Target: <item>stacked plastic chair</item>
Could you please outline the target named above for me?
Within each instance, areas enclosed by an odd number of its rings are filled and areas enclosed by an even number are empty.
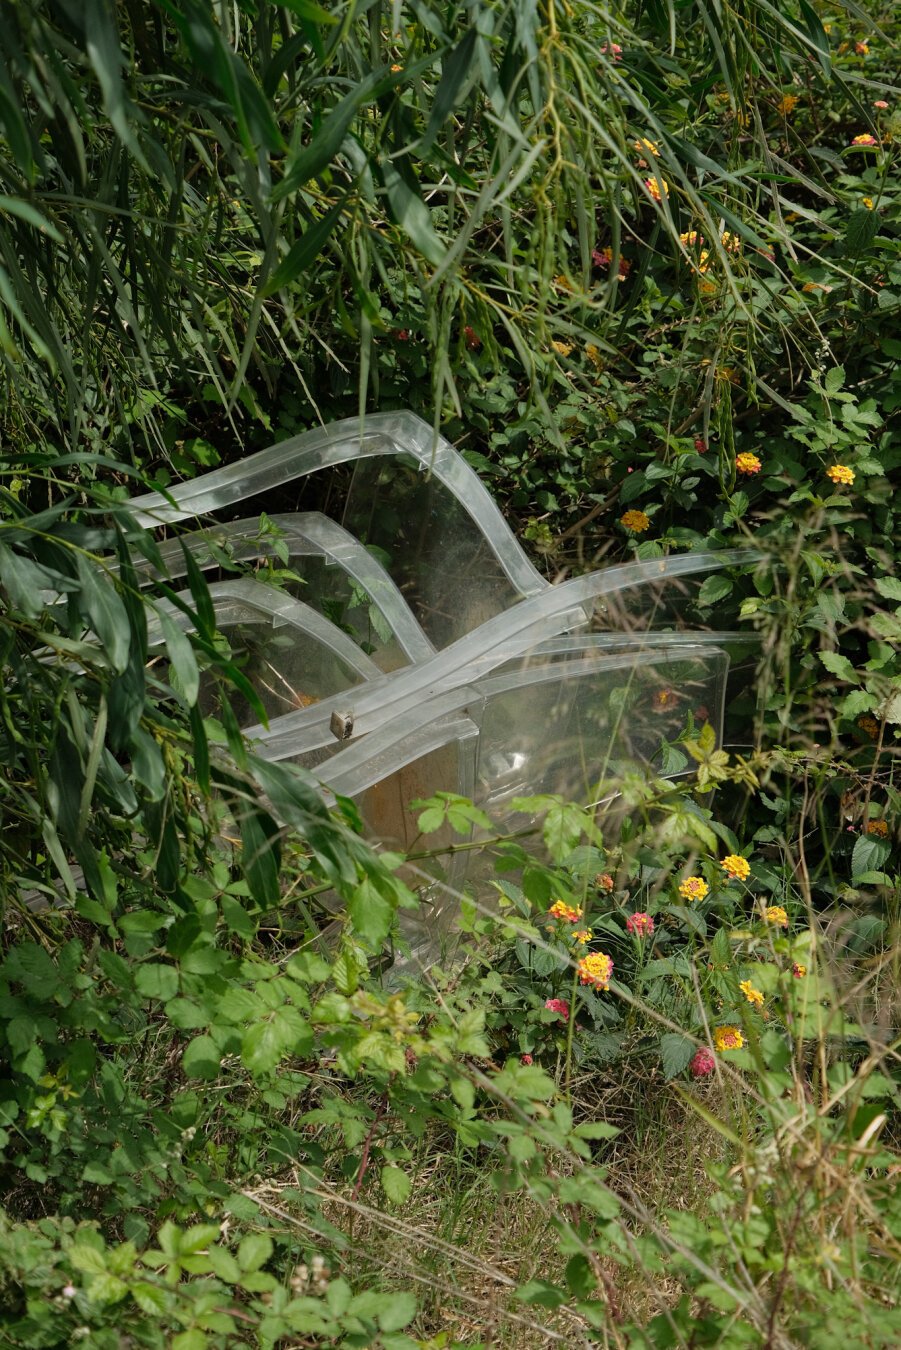
[[[242,660],[268,714],[268,726],[252,725],[249,710],[235,709],[262,756],[307,767],[330,792],[355,798],[372,837],[408,851],[418,839],[410,801],[445,790],[471,798],[504,830],[515,823],[514,798],[556,792],[572,800],[592,801],[599,784],[641,764],[665,773],[661,753],[685,728],[687,715],[720,731],[730,644],[740,635],[674,631],[685,602],[687,581],[736,561],[735,554],[700,552],[613,567],[551,585],[533,568],[486,489],[458,452],[412,413],[392,413],[341,422],[290,439],[185,484],[134,500],[135,515],[148,529],[240,512],[242,518],[217,522],[161,544],[169,577],[184,575],[183,542],[203,569],[246,569],[244,575],[210,583],[218,626]],[[350,464],[350,486],[341,495],[342,524],[318,512],[278,512],[259,519],[276,492],[282,504],[299,494],[308,475]],[[470,855],[457,853],[430,893],[420,948],[433,953],[441,931],[452,919]],[[252,565],[269,561],[288,579],[276,587],[250,574]],[[179,608],[159,601],[172,623],[187,623]]]

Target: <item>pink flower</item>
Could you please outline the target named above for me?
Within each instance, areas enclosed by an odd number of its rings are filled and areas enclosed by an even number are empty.
[[[570,1010],[569,1004],[567,1000],[554,998],[546,999],[544,1007],[557,1013],[562,1017],[564,1021],[568,1021]]]
[[[75,1287],[70,1283],[63,1287],[61,1292],[63,1297],[67,1299],[71,1299],[75,1297],[77,1291]]]
[[[409,341],[409,331],[406,329],[398,329],[393,332],[394,338],[399,341]]]
[[[864,133],[853,138],[851,145],[859,147],[875,147],[878,143],[875,137],[868,133]]]
[[[689,1065],[689,1072],[693,1078],[701,1078],[709,1075],[715,1070],[715,1058],[711,1051],[702,1047],[696,1052]]]
[[[701,454],[706,453],[708,449],[707,443],[701,438],[695,438],[694,445],[696,451]]]
[[[626,925],[627,931],[631,934],[641,937],[653,935],[654,930],[654,920],[647,912],[635,912],[627,918]]]
[[[889,106],[888,102],[884,100],[877,100],[873,102],[873,107],[880,109],[887,109]]]
[[[522,1065],[527,1066],[531,1066],[533,1063],[533,1058],[531,1054],[526,1053],[521,1056],[520,1061]]]
[[[611,55],[614,62],[621,60],[622,49],[621,45],[614,42],[603,44],[600,49],[600,55]]]

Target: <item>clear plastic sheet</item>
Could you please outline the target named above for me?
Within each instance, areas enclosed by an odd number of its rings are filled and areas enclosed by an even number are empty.
[[[287,485],[339,464],[355,466],[342,506],[343,526],[321,513],[284,511],[215,525],[160,544],[166,576],[184,575],[183,542],[203,568],[228,577],[210,586],[218,622],[260,694],[270,723],[246,728],[261,755],[313,769],[328,791],[355,799],[370,837],[410,853],[421,845],[411,801],[444,790],[473,798],[504,831],[523,823],[512,804],[518,797],[549,793],[588,802],[636,767],[664,775],[683,772],[688,762],[675,743],[686,727],[709,721],[720,734],[729,652],[748,641],[743,634],[692,633],[678,627],[703,575],[749,558],[746,552],[701,552],[624,564],[551,585],[534,569],[479,479],[454,449],[413,414],[391,413],[335,424],[282,442],[241,462],[133,503],[141,524],[169,526],[217,511],[265,509],[277,489],[281,505]],[[454,895],[473,875],[470,852],[452,852],[429,863],[428,908],[407,924],[410,941],[425,957],[452,925]],[[257,569],[254,578],[227,575],[244,567]],[[183,626],[184,616],[169,604],[169,618]],[[283,589],[264,583],[272,567]],[[453,842],[429,837],[430,849]]]

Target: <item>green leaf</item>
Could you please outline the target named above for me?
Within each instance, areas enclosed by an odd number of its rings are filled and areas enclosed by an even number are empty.
[[[417,1314],[417,1301],[411,1292],[395,1290],[387,1297],[384,1309],[377,1314],[378,1324],[382,1332],[389,1333],[399,1331],[406,1327]],[[418,1346],[423,1343],[415,1340],[411,1345]]]
[[[434,94],[426,132],[416,148],[417,155],[423,160],[432,147],[439,132],[455,107],[472,64],[478,33],[477,27],[472,25],[453,51],[442,62],[442,77]]]
[[[274,1249],[272,1239],[265,1233],[251,1233],[242,1239],[237,1252],[237,1260],[241,1269],[245,1274],[259,1270],[271,1257]]]
[[[733,586],[731,581],[720,575],[714,575],[706,578],[699,590],[698,602],[701,606],[708,607],[713,605],[724,599],[732,593]]]
[[[295,242],[260,292],[263,297],[268,297],[287,286],[314,263],[340,220],[346,200],[346,196],[328,210],[320,219],[313,222]]]
[[[841,390],[845,381],[845,370],[843,366],[836,366],[829,369],[826,374],[824,382],[824,387],[827,394],[835,394]],[[870,215],[873,213],[867,212],[865,213]]]
[[[157,609],[157,615],[172,669],[177,679],[176,687],[181,693],[188,707],[193,707],[199,694],[200,676],[194,651],[188,636],[163,609]]]
[[[551,1308],[557,1308],[567,1301],[568,1295],[565,1290],[544,1280],[532,1280],[515,1291],[515,1298],[519,1301],[529,1305],[536,1305]]]
[[[878,593],[885,598],[901,602],[901,579],[890,577],[880,577],[875,580],[875,587]]]
[[[887,840],[875,835],[864,834],[857,839],[853,850],[851,864],[852,881],[856,881],[868,872],[881,870],[890,852],[890,846]]]
[[[839,678],[852,683],[859,683],[860,677],[848,659],[839,653],[827,651],[823,651],[818,654],[821,662],[829,672]]]
[[[371,950],[377,950],[387,938],[395,912],[395,907],[370,878],[366,876],[351,894],[347,904],[347,912],[356,934]]]
[[[131,629],[127,611],[112,579],[95,568],[89,561],[79,554],[77,558],[78,577],[81,584],[79,606],[86,615],[105,650],[112,666],[118,675],[123,673],[128,663],[131,641]]]
[[[664,1033],[659,1036],[659,1046],[663,1071],[665,1080],[669,1080],[675,1077],[686,1069],[695,1052],[695,1046],[692,1040],[678,1033]]]
[[[382,1167],[380,1175],[380,1183],[385,1194],[394,1205],[403,1205],[408,1198],[412,1187],[411,1179],[402,1169],[392,1166]]]
[[[220,1070],[220,1051],[210,1036],[202,1035],[189,1042],[182,1056],[182,1068],[187,1076],[210,1081],[218,1077]]]
[[[178,973],[175,967],[160,963],[145,963],[138,968],[135,978],[135,988],[146,997],[167,1001],[174,998],[178,991],[179,983]]]
[[[411,169],[399,161],[382,163],[382,176],[393,218],[424,257],[436,266],[442,262],[446,254],[446,248],[435,231],[428,208],[422,198],[417,181]]]
[[[369,73],[333,110],[315,131],[310,144],[289,163],[284,177],[272,194],[272,202],[276,203],[296,191],[325,168],[339,151],[352,122],[358,111],[371,100],[388,74],[385,67]]]
[[[306,22],[332,25],[338,23],[338,17],[324,9],[313,0],[275,0],[278,5],[289,10]]]

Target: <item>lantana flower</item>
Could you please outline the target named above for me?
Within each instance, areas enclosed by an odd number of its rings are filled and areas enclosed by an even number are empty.
[[[869,835],[876,835],[884,838],[888,836],[889,828],[887,821],[883,819],[875,819],[868,821],[865,832]]]
[[[688,877],[681,882],[678,889],[680,896],[687,900],[694,901],[702,901],[708,893],[709,887],[705,880],[699,877]]]
[[[621,45],[614,42],[602,44],[599,50],[601,55],[610,55],[615,63],[620,61],[623,49]]]
[[[567,358],[571,353],[573,349],[572,344],[557,340],[553,340],[551,344],[554,350],[560,355]]]
[[[561,919],[571,923],[577,922],[582,916],[582,909],[579,907],[573,907],[558,899],[550,908],[548,912],[551,917]]]
[[[635,912],[628,917],[626,923],[626,928],[629,933],[641,937],[653,935],[654,929],[654,920],[647,912]]]
[[[656,157],[660,157],[660,152],[658,144],[650,139],[640,138],[634,142],[634,148],[641,154]]]
[[[784,94],[777,106],[777,112],[781,115],[786,117],[791,115],[799,101],[799,96],[792,94]]]
[[[727,231],[722,233],[721,238],[721,244],[725,250],[732,253],[736,253],[740,252],[742,245],[740,236]]]
[[[852,147],[874,147],[878,145],[877,139],[871,134],[867,133],[863,133],[853,138],[851,144]]]
[[[704,244],[704,238],[697,231],[693,230],[680,234],[680,242],[686,247],[691,247]]]
[[[746,880],[750,874],[751,868],[747,860],[739,855],[729,855],[722,860],[720,865],[728,878],[735,880]]]
[[[650,526],[650,518],[644,511],[633,509],[625,512],[620,519],[621,524],[634,533],[642,533],[648,530]]]
[[[855,478],[855,473],[851,468],[845,465],[836,464],[829,467],[826,471],[826,475],[834,484],[853,485]]]
[[[593,935],[592,930],[588,929],[583,929],[581,930],[574,930],[572,934],[573,939],[578,943],[582,945],[586,944],[591,940]]]
[[[762,992],[753,986],[750,980],[746,980],[739,983],[739,988],[751,1005],[757,1007],[761,1007],[764,1001],[764,996]]]
[[[545,1008],[557,1013],[562,1017],[564,1021],[568,1021],[570,1012],[570,1007],[568,1001],[564,999],[550,998],[545,1001]]]
[[[597,990],[607,991],[613,968],[613,961],[609,956],[601,952],[593,952],[580,959],[577,967],[580,984],[590,985]]]
[[[724,1025],[714,1029],[714,1044],[716,1051],[720,1052],[737,1049],[741,1049],[744,1045],[744,1038],[741,1029],[734,1025]]]
[[[783,906],[769,906],[765,908],[763,915],[764,921],[770,925],[777,926],[788,927],[788,914]]]
[[[670,189],[667,181],[656,175],[655,176],[644,180],[644,184],[652,198],[659,203],[662,198],[668,196]]]
[[[797,979],[802,978],[807,975],[807,966],[796,962],[792,964],[791,971],[793,977]]]
[[[610,894],[614,889],[614,879],[609,873],[598,874],[595,878],[595,884],[599,890]]]
[[[736,467],[739,473],[747,475],[753,475],[759,473],[762,467],[762,463],[758,456],[750,452],[741,452],[736,457]]]
[[[663,712],[670,710],[676,704],[678,700],[677,696],[674,690],[669,688],[664,688],[655,692],[651,701],[654,711]]]

